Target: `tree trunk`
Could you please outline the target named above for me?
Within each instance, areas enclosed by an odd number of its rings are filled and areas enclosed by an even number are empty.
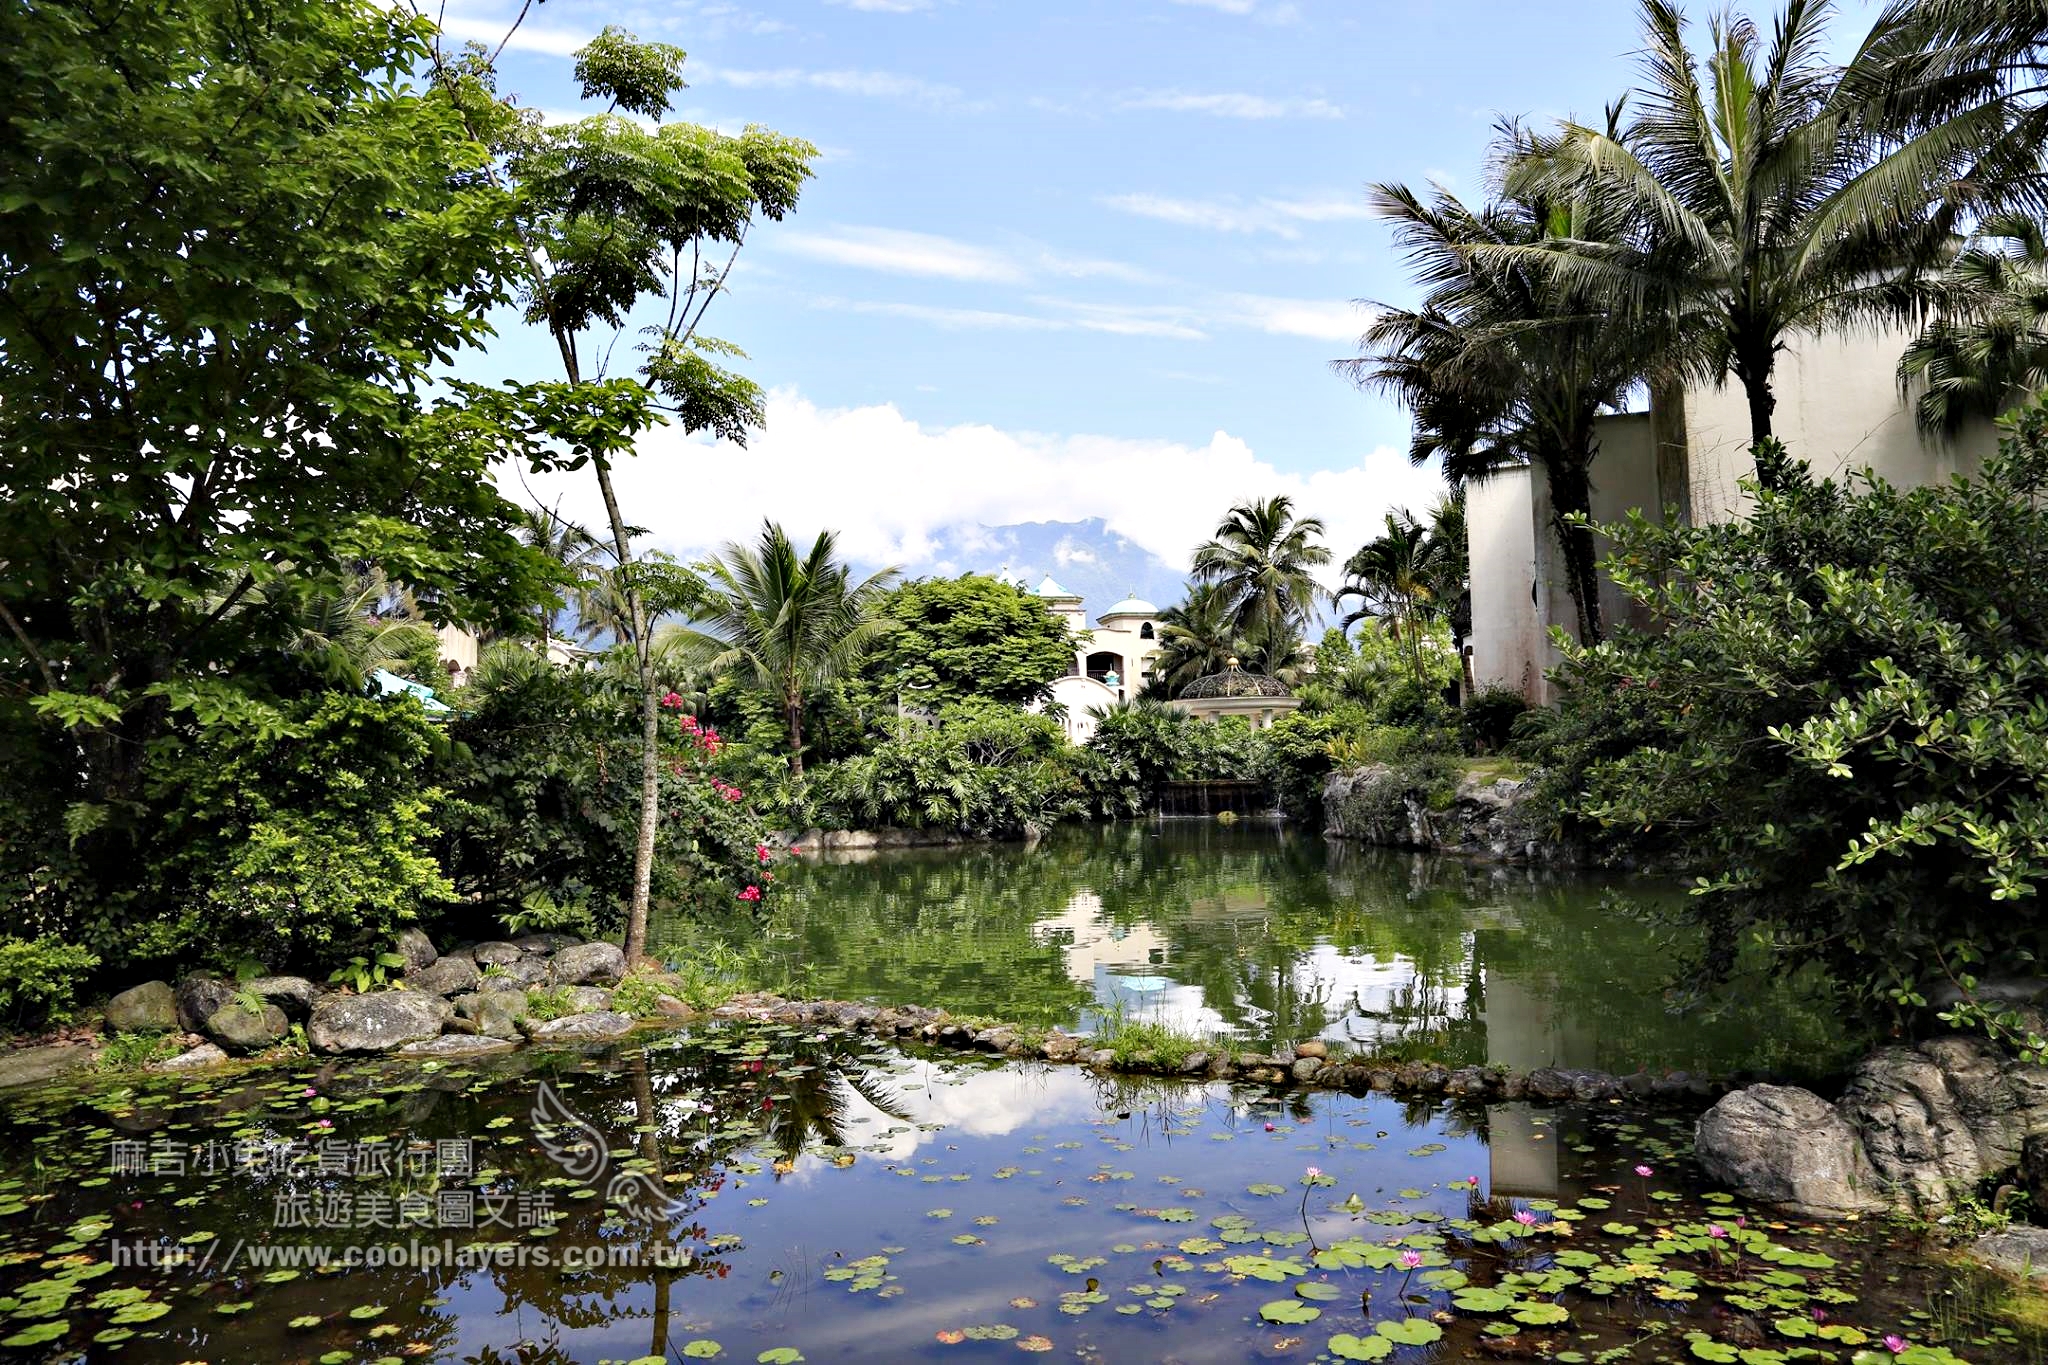
[[[801,706],[801,696],[785,696],[785,713],[791,748],[789,762],[790,775],[793,781],[800,781],[803,775]]]
[[[1595,644],[1603,638],[1599,598],[1599,585],[1595,540],[1590,526],[1574,525],[1566,519],[1576,514],[1590,515],[1590,481],[1587,470],[1588,460],[1559,461],[1549,472],[1553,527],[1561,547],[1566,575],[1566,585],[1576,611],[1580,643]]]
[[[1773,416],[1776,398],[1771,388],[1776,350],[1770,345],[1748,347],[1748,354],[1739,353],[1733,367],[1744,387],[1750,421],[1752,449],[1773,437]],[[1775,471],[1765,463],[1757,463],[1756,472],[1760,483],[1767,487],[1775,486],[1778,481]]]

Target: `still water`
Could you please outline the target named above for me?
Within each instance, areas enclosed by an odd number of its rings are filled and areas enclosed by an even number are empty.
[[[1031,1355],[1092,1363],[1371,1360],[1738,1361],[2018,1362],[2040,1359],[2039,1339],[2000,1319],[1984,1283],[1947,1270],[1898,1227],[1789,1225],[1697,1182],[1684,1111],[1403,1105],[1389,1098],[1099,1077],[1077,1068],[930,1055],[804,1028],[718,1024],[592,1053],[525,1051],[497,1064],[310,1063],[205,1079],[86,1082],[0,1095],[0,1357],[41,1362],[588,1362],[991,1362]]]
[[[1317,1037],[1355,1049],[1457,1063],[1731,1072],[1751,1069],[1783,1078],[1826,1074],[1855,1054],[1824,998],[1797,983],[1751,979],[1681,1014],[1666,995],[1672,952],[1625,908],[1679,894],[1670,886],[1361,849],[1277,829],[1188,821],[1062,830],[1039,845],[799,856],[769,925],[744,940],[752,982],[802,995],[932,1005],[1006,1021],[1089,1029],[1106,1010],[1259,1045]]]

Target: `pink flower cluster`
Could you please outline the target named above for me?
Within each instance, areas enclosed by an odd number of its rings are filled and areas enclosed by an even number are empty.
[[[736,803],[743,799],[743,792],[736,786],[726,783],[714,777],[711,784],[715,792],[727,802]]]
[[[772,850],[767,844],[757,844],[755,852],[758,860],[762,865],[768,864],[772,858]]]
[[[715,757],[722,744],[715,728],[702,725],[695,716],[687,715],[680,718],[680,725],[686,739],[690,741],[708,757]]]
[[[747,902],[759,902],[762,897],[762,889],[757,885],[749,885],[738,894],[738,899]]]

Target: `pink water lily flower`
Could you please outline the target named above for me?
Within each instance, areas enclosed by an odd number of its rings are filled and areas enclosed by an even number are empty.
[[[1901,1336],[1894,1334],[1888,1334],[1883,1339],[1883,1343],[1890,1352],[1895,1355],[1903,1353],[1908,1347],[1909,1343]]]
[[[1311,1165],[1306,1167],[1305,1173],[1308,1178],[1313,1179],[1320,1178],[1323,1174],[1322,1170],[1317,1166]]]
[[[1647,1178],[1654,1175],[1654,1170],[1650,1166],[1643,1164],[1638,1164],[1634,1169],[1635,1173],[1640,1177]]]
[[[1400,1258],[1400,1263],[1405,1269],[1412,1270],[1420,1266],[1423,1262],[1424,1257],[1420,1252],[1412,1250],[1402,1251]]]
[[[1710,1224],[1706,1230],[1708,1237],[1715,1239],[1724,1239],[1728,1235],[1725,1229],[1717,1224]]]
[[[1533,1226],[1537,1220],[1534,1213],[1527,1210],[1519,1210],[1512,1216],[1515,1222],[1524,1226]]]

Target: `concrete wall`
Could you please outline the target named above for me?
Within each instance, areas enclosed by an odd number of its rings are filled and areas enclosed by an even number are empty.
[[[1473,619],[1467,643],[1471,676],[1476,688],[1502,684],[1534,697],[1542,683],[1539,666],[1544,637],[1535,599],[1536,545],[1531,471],[1525,468],[1506,469],[1468,485],[1466,507]]]
[[[1850,469],[1869,467],[1890,482],[1908,486],[1945,481],[1955,474],[1974,474],[1997,447],[1997,431],[1989,421],[1970,424],[1952,445],[1922,439],[1896,381],[1896,365],[1912,334],[1898,330],[1872,330],[1801,339],[1775,365],[1773,431],[1794,457],[1807,461],[1819,476],[1837,476]],[[1723,387],[1697,389],[1686,394],[1684,416],[1694,517],[1702,524],[1742,515],[1752,502],[1738,485],[1752,473],[1748,408],[1744,389],[1732,377]]]

